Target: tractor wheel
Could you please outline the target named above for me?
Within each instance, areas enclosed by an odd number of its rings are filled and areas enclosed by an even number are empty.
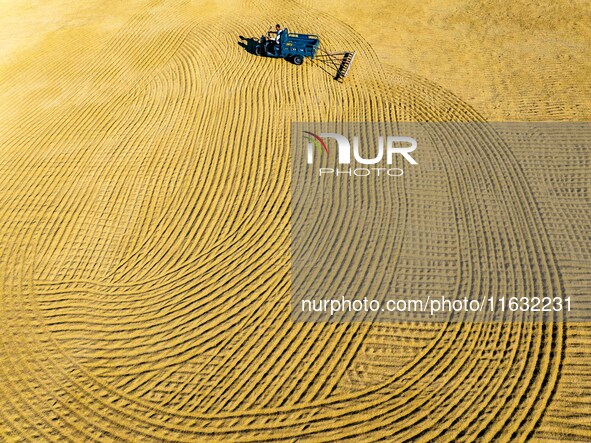
[[[304,62],[304,58],[300,55],[295,55],[292,60],[295,65],[300,65]]]

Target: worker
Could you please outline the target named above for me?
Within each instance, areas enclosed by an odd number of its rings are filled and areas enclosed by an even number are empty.
[[[280,24],[276,24],[275,28],[276,30],[276,34],[275,38],[271,38],[271,31],[267,35],[267,52],[276,55],[278,55],[280,52],[281,39],[285,30],[281,28]]]
[[[281,27],[280,24],[276,24],[276,35],[275,42],[278,44],[280,44],[280,40],[281,36],[284,31]]]

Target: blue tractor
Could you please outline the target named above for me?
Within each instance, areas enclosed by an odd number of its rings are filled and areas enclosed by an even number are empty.
[[[266,35],[262,35],[255,50],[257,55],[279,58],[284,58],[292,62],[297,65],[301,65],[306,57],[314,58],[320,44],[320,40],[317,35],[309,34],[304,34],[290,33],[286,27],[281,33],[278,42],[276,40],[276,31],[269,31]]]
[[[318,35],[310,34],[290,33],[286,27],[280,34],[277,42],[277,32],[269,30],[266,35],[261,36],[255,49],[256,55],[270,57],[287,59],[297,65],[301,65],[306,57],[308,57],[314,60],[320,47],[320,39]],[[318,55],[320,62],[336,70],[335,80],[342,81],[346,77],[355,56],[355,52],[331,52],[321,49],[321,54]]]

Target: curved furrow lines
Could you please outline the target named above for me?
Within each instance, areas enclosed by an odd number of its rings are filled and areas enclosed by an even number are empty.
[[[88,66],[65,65],[60,74],[96,87],[90,92],[67,89],[55,111],[17,115],[23,126],[2,131],[7,148],[2,164],[0,269],[3,319],[10,329],[2,341],[2,395],[22,420],[10,424],[13,435],[35,435],[49,441],[158,439],[162,441],[233,439],[245,441],[379,439],[413,440],[526,439],[539,422],[557,383],[566,333],[560,325],[524,322],[526,315],[508,316],[509,323],[473,323],[466,313],[462,323],[391,325],[294,323],[290,316],[289,236],[306,234],[290,230],[290,163],[289,141],[291,121],[435,121],[480,122],[474,125],[446,124],[432,134],[433,152],[422,152],[421,162],[431,162],[444,172],[434,191],[419,187],[428,171],[380,191],[383,202],[363,217],[346,209],[357,202],[327,199],[325,210],[343,215],[321,221],[335,231],[355,226],[357,236],[332,246],[328,237],[308,236],[309,245],[337,247],[344,261],[359,265],[364,236],[381,218],[398,242],[394,251],[376,243],[364,257],[388,261],[396,271],[392,278],[369,269],[362,279],[348,280],[331,271],[332,262],[308,277],[368,293],[386,281],[393,290],[423,287],[420,275],[411,276],[413,264],[430,257],[413,228],[417,221],[437,231],[438,220],[421,221],[426,206],[438,204],[454,225],[441,231],[439,249],[450,265],[432,265],[447,283],[431,287],[459,298],[541,293],[559,296],[564,293],[556,259],[532,190],[507,145],[470,106],[436,84],[402,71],[384,69],[369,44],[349,26],[311,7],[304,9],[296,2],[284,2],[281,9],[292,30],[319,32],[327,49],[357,49],[359,58],[345,84],[334,82],[315,62],[296,67],[283,61],[252,56],[237,45],[238,35],[259,33],[262,21],[276,22],[273,4],[253,2],[258,14],[232,18],[218,11],[191,16],[190,5],[154,2],[141,10],[122,33],[111,40],[112,55],[101,64],[95,60],[106,48],[94,48]],[[397,347],[400,333],[417,345],[401,364],[390,366],[372,358],[368,343],[383,344],[382,355]],[[49,66],[38,78],[59,85],[56,67]],[[41,104],[46,91],[28,92],[33,103]],[[10,372],[18,366],[32,376],[22,379]],[[346,182],[337,182],[335,193],[346,193]],[[375,370],[381,377],[364,379]],[[300,198],[315,197],[305,190]]]

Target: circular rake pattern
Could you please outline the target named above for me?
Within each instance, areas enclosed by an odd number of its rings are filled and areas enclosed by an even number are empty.
[[[413,272],[431,252],[409,228],[416,220],[442,234],[435,251],[449,258],[447,266],[429,265],[455,295],[538,289],[559,296],[562,289],[552,251],[528,184],[498,137],[476,112],[452,94],[422,78],[382,67],[368,43],[349,27],[319,12],[282,1],[281,10],[293,29],[316,30],[328,45],[357,49],[353,74],[341,85],[312,63],[298,66],[249,54],[237,44],[238,35],[257,35],[261,23],[275,21],[269,3],[254,16],[223,9],[193,16],[173,1],[166,8],[150,3],[117,35],[79,62],[38,76],[52,86],[62,79],[83,80],[94,86],[90,93],[71,86],[55,110],[39,114],[36,94],[5,138],[7,156],[2,161],[0,269],[1,316],[5,329],[0,350],[0,429],[7,438],[57,441],[104,440],[210,441],[215,440],[417,440],[524,439],[535,428],[556,385],[564,336],[561,326],[535,323],[385,324],[298,324],[289,320],[290,185],[289,125],[290,121],[476,121],[482,124],[437,134],[439,150],[421,155],[444,172],[431,186],[426,171],[402,187],[392,227],[402,241],[396,264],[401,286],[421,283]],[[439,227],[440,219],[426,220],[427,208],[438,204],[451,223]],[[489,213],[493,201],[503,215]],[[448,142],[458,138],[466,142],[460,146]],[[495,272],[505,264],[510,274]],[[512,226],[500,222],[510,216]]]

